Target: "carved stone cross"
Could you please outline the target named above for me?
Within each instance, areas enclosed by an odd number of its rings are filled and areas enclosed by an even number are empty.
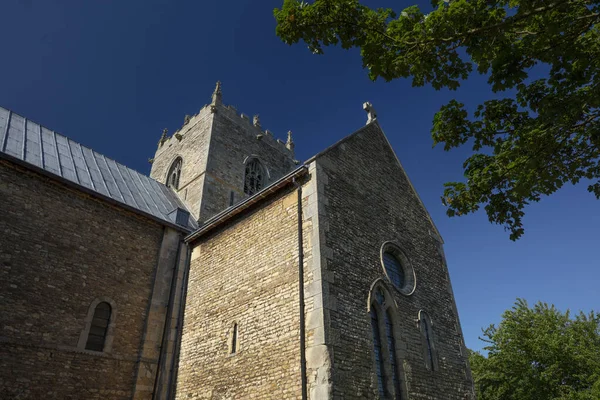
[[[367,124],[371,123],[371,122],[377,118],[377,114],[373,106],[370,102],[367,102],[363,103],[363,108],[367,113],[368,117]]]

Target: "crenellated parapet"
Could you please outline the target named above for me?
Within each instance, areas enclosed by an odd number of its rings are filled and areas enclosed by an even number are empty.
[[[294,144],[291,140],[290,132],[288,132],[287,140],[285,141],[276,137],[270,129],[263,129],[259,115],[255,115],[251,118],[247,114],[239,112],[233,105],[225,105],[222,100],[222,85],[218,81],[211,98],[211,103],[204,105],[195,115],[185,115],[183,125],[170,136],[167,135],[167,129],[164,130],[158,145],[159,150],[164,146],[169,145],[171,140],[175,140],[179,142],[185,139],[185,135],[193,129],[194,125],[207,116],[213,114],[218,114],[229,119],[240,126],[245,133],[273,148],[277,150],[287,157],[294,159]]]
[[[238,112],[235,106],[228,105],[224,105],[219,107],[217,112],[221,112],[223,115],[242,127],[245,132],[256,140],[262,141],[266,144],[276,149],[286,156],[294,159],[294,154],[293,147],[289,148],[286,146],[286,142],[276,138],[273,132],[268,129],[263,129],[259,115],[256,115],[251,119],[247,114]]]

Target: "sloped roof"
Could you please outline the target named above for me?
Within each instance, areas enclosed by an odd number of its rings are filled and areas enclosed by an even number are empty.
[[[174,193],[164,185],[95,151],[6,109],[0,106],[0,153],[4,154],[71,182],[87,191],[95,193],[140,212],[171,224],[175,223],[172,212],[178,208],[187,209]],[[197,229],[197,223],[190,216],[187,229]]]

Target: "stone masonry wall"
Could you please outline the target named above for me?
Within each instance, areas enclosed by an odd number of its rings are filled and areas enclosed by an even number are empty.
[[[296,167],[293,161],[293,153],[287,149],[283,143],[277,141],[269,131],[264,131],[259,127],[254,126],[248,117],[239,115],[234,108],[220,105],[215,107],[212,136],[208,158],[205,190],[203,195],[204,199],[201,212],[203,221],[230,206],[230,194],[234,191],[234,205],[248,196],[243,191],[245,171],[245,162],[248,157],[257,157],[269,172],[264,186],[275,181]],[[261,140],[256,137],[262,135]]]
[[[254,209],[246,211],[243,217],[193,243],[179,364],[176,399],[297,399],[301,397],[299,338],[297,212],[297,191],[288,190]],[[234,354],[229,354],[233,323],[238,323],[238,351]],[[308,220],[304,225],[305,248],[310,249],[312,225]],[[313,272],[305,270],[305,283],[308,287],[313,281]],[[307,313],[314,308],[314,298],[306,298]],[[314,331],[308,331],[307,342],[310,347],[314,342]],[[312,252],[306,251],[305,258],[307,265],[311,263]]]
[[[176,192],[187,207],[189,212],[197,219],[199,217],[203,190],[208,152],[212,127],[213,115],[208,107],[203,107],[198,114],[192,116],[189,122],[185,124],[162,144],[158,146],[152,165],[150,177],[162,183],[166,183],[167,174],[174,160],[178,157],[183,159],[179,188]],[[181,140],[178,140],[175,134],[181,135]]]
[[[324,319],[326,323],[327,341],[331,344],[333,357],[332,363],[333,399],[354,399],[377,398],[377,388],[371,323],[367,307],[370,287],[378,279],[386,279],[380,260],[380,250],[384,242],[393,240],[405,253],[416,273],[416,289],[412,295],[403,295],[391,285],[387,285],[398,307],[399,344],[396,348],[403,372],[404,398],[415,399],[463,400],[472,387],[466,357],[448,274],[441,254],[439,240],[425,210],[414,192],[377,123],[372,123],[315,159],[319,172],[317,179],[323,183],[324,200],[318,222],[324,237],[320,246],[324,297]],[[431,371],[426,368],[422,338],[416,321],[420,310],[425,310],[431,317],[439,370]]]
[[[0,273],[0,397],[14,399],[127,399],[131,398],[152,285],[164,228],[158,223],[90,197],[54,181],[5,161],[0,162]],[[97,298],[109,298],[116,304],[112,348],[107,354],[77,348],[90,304]]]

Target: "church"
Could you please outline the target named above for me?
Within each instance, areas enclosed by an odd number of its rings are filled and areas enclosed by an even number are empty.
[[[472,377],[440,235],[383,132],[373,106],[365,102],[367,124],[306,161],[296,160],[291,132],[284,142],[262,128],[258,115],[252,119],[223,103],[221,86],[218,82],[210,101],[171,135],[165,130],[159,140],[148,177],[16,113],[0,107],[0,399],[422,399],[457,400],[474,399]]]

